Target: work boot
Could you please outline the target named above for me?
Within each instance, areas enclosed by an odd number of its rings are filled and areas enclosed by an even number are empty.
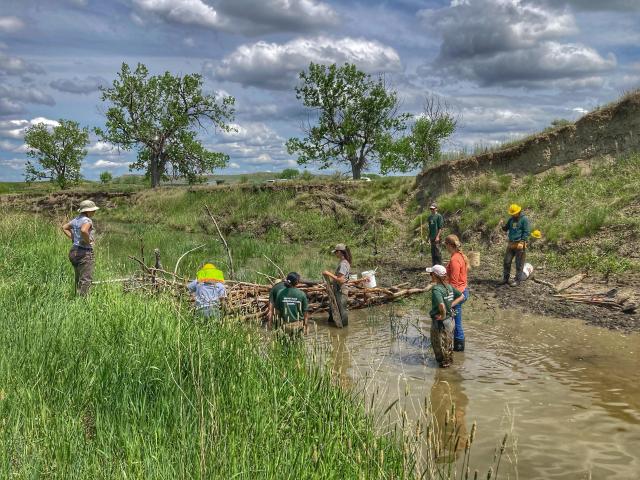
[[[508,282],[508,285],[511,287],[515,287],[519,285],[519,282],[515,281],[516,280],[512,280]]]
[[[465,341],[464,339],[458,340],[460,339],[454,339],[454,343],[453,350],[457,352],[464,352],[465,348]]]
[[[509,283],[509,277],[503,277],[502,281],[497,284],[500,286],[505,285]]]

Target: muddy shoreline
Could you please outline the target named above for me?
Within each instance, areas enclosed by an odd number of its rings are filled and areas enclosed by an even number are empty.
[[[529,280],[516,287],[500,286],[501,274],[501,260],[494,255],[482,252],[483,261],[482,266],[469,272],[469,289],[472,296],[493,308],[515,309],[524,312],[559,318],[580,319],[591,325],[625,333],[640,332],[640,308],[633,313],[625,313],[605,307],[571,302],[554,296],[551,288]],[[407,282],[416,286],[422,285],[429,280],[423,273],[425,266],[430,264],[430,256],[405,258],[400,262],[392,261],[385,255],[386,259],[378,259],[380,277],[384,283],[396,283]],[[616,288],[630,296],[630,300],[640,306],[640,289],[632,278],[626,283],[605,280],[597,277],[589,277],[575,288],[593,292],[601,292]],[[540,270],[533,274],[537,277],[553,284],[571,275],[560,276],[557,272]],[[395,255],[396,260],[403,257]]]

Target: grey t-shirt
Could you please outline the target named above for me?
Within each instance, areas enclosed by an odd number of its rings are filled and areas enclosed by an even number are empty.
[[[335,272],[335,275],[343,275],[347,282],[350,276],[350,266],[349,262],[345,259],[340,261],[340,262]],[[347,283],[343,283],[340,289],[342,293],[346,295],[348,292],[348,288],[346,284]]]
[[[79,216],[70,221],[73,245],[74,247],[84,249],[92,249],[94,242],[94,231],[92,219],[84,215],[79,215]],[[87,223],[91,225],[89,233],[90,244],[86,244],[82,237],[81,230],[82,226]]]

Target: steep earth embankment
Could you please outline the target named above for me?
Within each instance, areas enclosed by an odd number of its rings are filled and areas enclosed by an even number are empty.
[[[532,136],[514,145],[495,151],[464,158],[455,162],[445,163],[430,168],[417,177],[418,199],[422,205],[444,193],[452,191],[471,178],[490,172],[511,173],[517,175],[538,174],[556,166],[560,166],[580,160],[587,160],[600,157],[619,157],[626,154],[640,151],[640,89],[623,97],[619,101],[587,114],[574,123]]]

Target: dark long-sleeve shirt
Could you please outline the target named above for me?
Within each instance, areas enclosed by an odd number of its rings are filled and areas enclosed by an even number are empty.
[[[520,215],[517,219],[510,217],[506,224],[502,227],[504,231],[508,232],[508,239],[510,242],[525,241],[529,240],[530,232],[530,226],[528,218],[524,215]]]

